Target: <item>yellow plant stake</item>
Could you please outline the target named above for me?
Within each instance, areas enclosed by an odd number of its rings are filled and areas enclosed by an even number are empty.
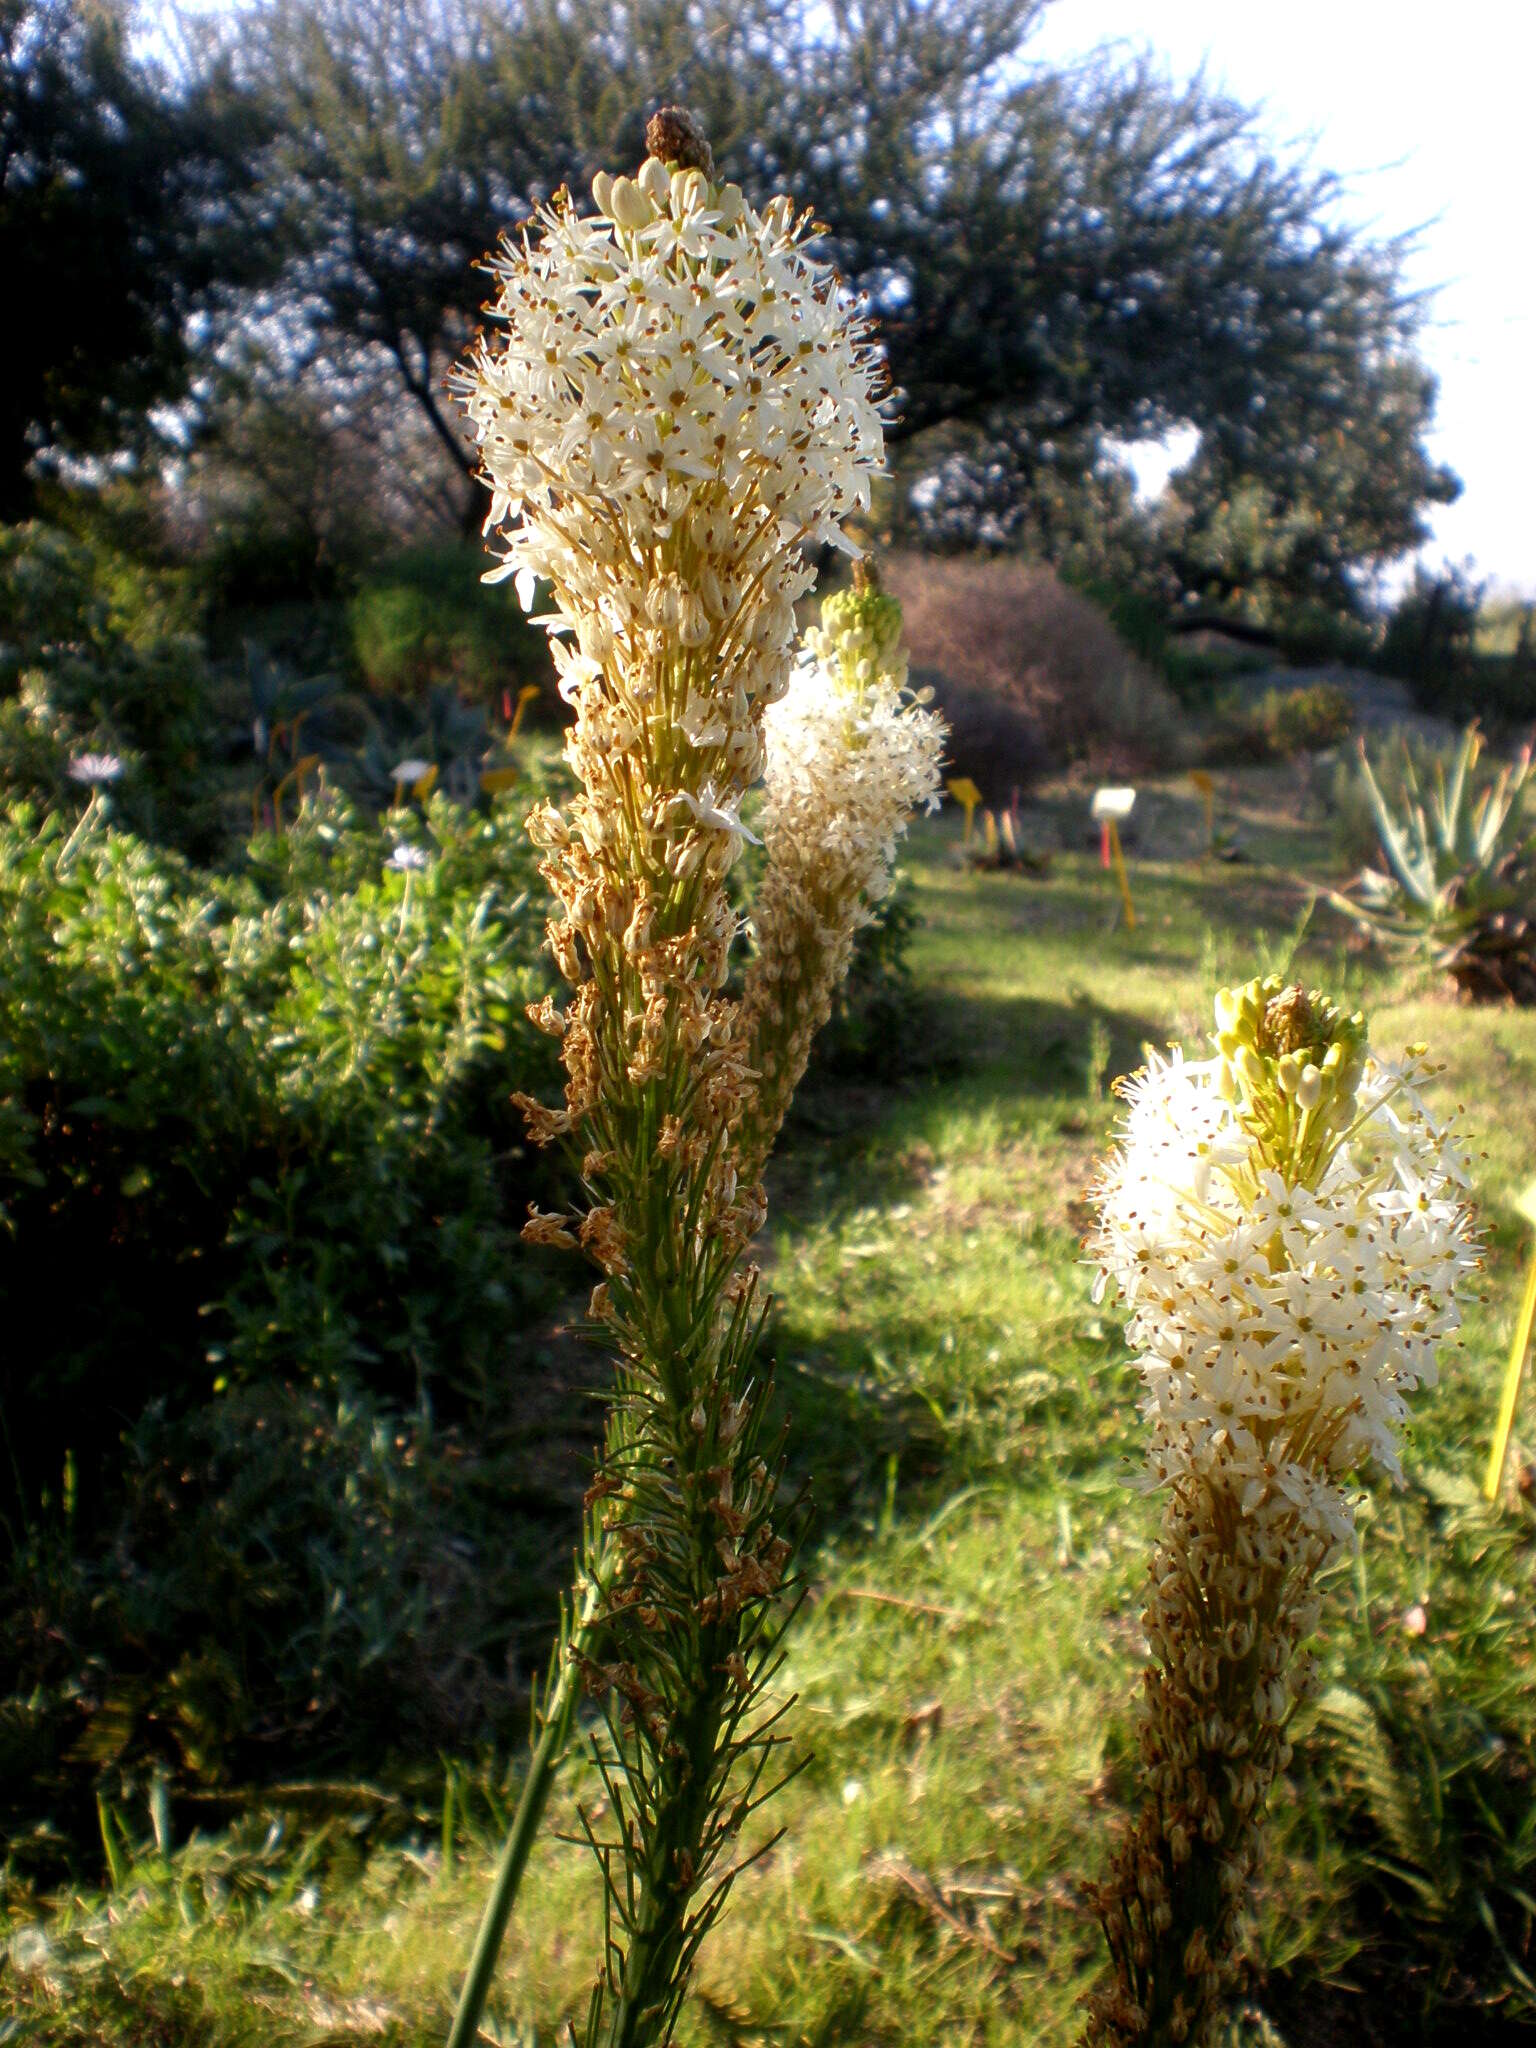
[[[1091,807],[1092,815],[1101,826],[1101,857],[1104,865],[1112,867],[1119,886],[1127,931],[1134,931],[1136,922],[1119,830],[1120,823],[1129,816],[1136,800],[1136,790],[1129,787],[1102,787],[1094,793]]]
[[[1189,771],[1189,781],[1202,798],[1207,828],[1207,851],[1213,850],[1215,845],[1215,827],[1214,804],[1215,788],[1212,776],[1204,769],[1196,768]]]
[[[539,685],[529,684],[523,687],[519,694],[507,736],[509,742],[516,738],[529,705],[540,693]]]
[[[1520,1388],[1524,1364],[1536,1318],[1536,1247],[1534,1247],[1505,1377],[1497,1423],[1484,1482],[1484,1496],[1491,1502],[1498,1499]],[[1532,1182],[1516,1202],[1517,1211],[1528,1221],[1536,1226],[1536,1182]]]
[[[965,827],[963,845],[968,849],[972,840],[974,812],[981,799],[981,792],[970,778],[958,777],[948,780],[946,787],[950,795],[963,806],[965,813]]]

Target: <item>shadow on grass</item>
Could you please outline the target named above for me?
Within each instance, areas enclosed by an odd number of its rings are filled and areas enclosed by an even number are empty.
[[[1114,1329],[1087,1312],[1045,1344],[991,1347],[969,1335],[948,1358],[940,1356],[933,1329],[924,1318],[888,1317],[869,1329],[816,1341],[788,1314],[772,1330],[768,1345],[776,1361],[780,1400],[789,1419],[787,1489],[808,1488],[814,1508],[812,1539],[875,1531],[895,1515],[925,1514],[967,1488],[998,1482],[1052,1492],[1116,1470],[1138,1445],[1137,1378]]]
[[[1083,991],[1065,992],[1066,1000],[1024,995],[1002,997],[973,993],[957,985],[924,993],[913,1029],[922,1038],[914,1061],[892,1079],[807,1075],[769,1169],[770,1218],[806,1227],[831,1221],[849,1208],[902,1197],[923,1167],[928,1135],[937,1117],[947,1123],[984,1122],[1004,1141],[1041,1128],[1073,1130],[1098,1117],[1115,1081],[1143,1064],[1146,1045],[1166,1042],[1167,1031],[1148,1017],[1099,1004]]]

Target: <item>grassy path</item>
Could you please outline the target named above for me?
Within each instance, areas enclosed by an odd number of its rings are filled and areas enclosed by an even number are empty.
[[[915,963],[930,1006],[920,1029],[952,1049],[952,1063],[866,1102],[815,1098],[773,1186],[774,1350],[794,1426],[794,1457],[819,1504],[811,1597],[786,1674],[808,1766],[778,1805],[784,1839],[744,1881],[710,1945],[681,2038],[693,2044],[1069,2044],[1098,1943],[1079,1902],[1134,1778],[1126,1734],[1151,1507],[1123,1483],[1140,1443],[1135,1386],[1113,1316],[1092,1307],[1079,1249],[1085,1184],[1113,1117],[1109,1086],[1151,1040],[1204,1031],[1212,987],[1280,961],[1298,899],[1284,872],[1326,857],[1320,836],[1288,823],[1283,790],[1247,827],[1253,862],[1235,870],[1172,857],[1198,836],[1191,808],[1172,793],[1155,805],[1135,874],[1138,930],[1109,932],[1109,883],[1088,853],[1059,856],[1047,881],[964,873],[952,863],[953,820],[928,827],[913,851],[924,925]],[[1373,1013],[1378,1044],[1430,1039],[1485,1148],[1479,1186],[1492,1239],[1485,1291],[1445,1385],[1425,1402],[1408,1492],[1372,1491],[1360,1563],[1340,1573],[1328,1606],[1329,1696],[1300,1741],[1261,1898],[1262,2005],[1285,2042],[1430,2040],[1536,2017],[1536,1993],[1521,1989],[1536,1864],[1532,1513],[1516,1501],[1495,1519],[1474,1500],[1520,1270],[1512,1192],[1536,1170],[1536,1017],[1454,1010],[1430,990],[1348,961],[1335,937],[1308,936],[1298,968],[1349,988]],[[270,1840],[265,1817],[164,1859],[146,1851],[110,1897],[81,1898],[0,1977],[0,2003],[30,2043],[297,2044],[441,2039],[495,1846],[494,1795],[470,1788],[451,1863],[434,1839],[364,1851],[343,1826]],[[545,2041],[584,2001],[594,1957],[597,1891],[582,1851],[545,1841],[494,2006],[503,2043]],[[579,1774],[564,1795],[596,1798]]]

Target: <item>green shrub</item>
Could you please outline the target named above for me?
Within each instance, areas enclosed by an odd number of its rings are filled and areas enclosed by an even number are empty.
[[[219,784],[237,734],[237,701],[208,665],[182,585],[55,528],[35,523],[0,531],[0,800],[77,810],[85,798],[69,777],[70,760],[89,752],[113,754],[123,767],[110,796],[115,816],[132,831],[200,855],[213,850],[224,826]]]
[[[1473,661],[1482,591],[1461,572],[1448,568],[1436,574],[1417,566],[1412,581],[1388,617],[1379,660],[1384,671],[1411,684],[1417,702],[1432,710],[1452,712],[1462,704]]]
[[[521,827],[538,775],[482,813],[464,813],[444,799],[371,817],[330,791],[308,800],[288,833],[258,838],[238,876],[212,876],[114,826],[98,806],[78,821],[21,807],[0,818],[0,1290],[15,1330],[0,1398],[0,1628],[9,1649],[0,1690],[0,1829],[62,1819],[78,1840],[96,1784],[118,1787],[162,1766],[181,1784],[300,1774],[482,1737],[516,1706],[480,1648],[505,1645],[509,1612],[535,1587],[541,1620],[553,1597],[542,1574],[486,1532],[518,1474],[490,1463],[511,1356],[548,1283],[515,1239],[523,1205],[547,1171],[525,1147],[512,1089],[555,1092],[553,1052],[524,1011],[549,985],[532,849]]]
[[[230,929],[228,983],[237,1003],[264,1020],[263,1064],[287,1127],[302,1139],[277,1189],[256,1188],[231,1219],[232,1239],[250,1252],[226,1301],[229,1353],[241,1372],[283,1367],[295,1352],[331,1384],[355,1375],[400,1397],[446,1373],[463,1394],[478,1385],[511,1306],[508,1286],[527,1270],[509,1247],[496,1158],[521,1155],[521,1119],[509,1103],[512,1088],[540,1084],[553,1061],[523,1012],[546,987],[532,850],[520,832],[521,809],[469,817],[439,797],[419,829],[398,813],[364,827],[340,800],[310,807],[309,831],[328,817],[350,884],[287,891],[269,908]],[[400,872],[381,866],[392,833],[425,866]],[[372,872],[357,878],[359,837],[376,849]],[[281,1233],[281,1258],[265,1249],[274,1230]],[[314,844],[289,857],[313,863]]]
[[[1420,568],[1388,618],[1379,660],[1382,671],[1409,682],[1417,702],[1427,710],[1462,722],[1475,718],[1495,727],[1522,729],[1536,719],[1536,655],[1528,625],[1506,609],[1501,617],[1484,607],[1484,589],[1463,570],[1445,569],[1434,575]]]
[[[910,876],[898,872],[892,891],[877,908],[873,920],[857,933],[849,974],[836,995],[832,1015],[818,1037],[812,1055],[812,1074],[894,1080],[924,1064],[921,1048],[929,1042],[910,965],[910,947],[922,920]]]
[[[552,673],[542,631],[529,626],[509,590],[482,582],[486,559],[480,548],[450,544],[418,547],[388,559],[369,575],[349,604],[347,614],[353,658],[371,690],[393,695],[422,696],[435,686],[449,686],[484,703],[528,683],[539,684],[553,700]]]
[[[358,1393],[342,1398],[286,1383],[228,1389],[181,1416],[155,1401],[124,1432],[112,1516],[91,1545],[35,1530],[0,1580],[0,1617],[9,1650],[0,1697],[0,1834],[18,1845],[43,1815],[78,1839],[89,1839],[94,1791],[141,1791],[154,1770],[181,1788],[370,1768],[391,1754],[420,1756],[510,1730],[516,1699],[496,1670],[509,1627],[526,1618],[519,1560],[493,1526],[508,1476],[458,1434]],[[64,1842],[39,1844],[45,1864],[69,1860]]]
[[[1289,759],[1299,753],[1319,751],[1335,746],[1352,732],[1356,716],[1350,694],[1333,683],[1319,682],[1295,688],[1270,687],[1255,699],[1232,691],[1219,700],[1212,726],[1205,739],[1205,758],[1215,762],[1260,762]]]
[[[1331,664],[1365,667],[1375,663],[1379,642],[1379,627],[1367,618],[1356,617],[1322,601],[1295,602],[1276,612],[1269,622],[1276,644],[1285,660],[1300,666]]]
[[[0,1290],[30,1337],[3,1389],[5,1430],[27,1453],[0,1472],[0,1505],[11,1530],[34,1520],[72,1453],[83,1503],[103,1500],[122,1427],[159,1398],[174,1412],[203,1398],[214,1380],[297,1374],[328,1390],[364,1383],[385,1396],[472,1400],[530,1268],[513,1254],[509,1208],[529,1170],[507,1094],[517,1085],[543,1086],[552,1063],[522,1009],[547,986],[539,921],[529,907],[532,860],[514,799],[472,819],[438,799],[427,813],[366,821],[334,797],[311,807],[286,848],[258,844],[249,876],[220,885],[93,815],[75,829],[19,811],[0,827],[0,1192],[10,1229],[0,1243]],[[395,834],[417,847],[420,868],[387,867]]]
[[[1530,1878],[1536,1859],[1536,1806],[1531,1799],[1532,1693],[1529,1678],[1529,1515],[1490,1508],[1467,1478],[1429,1467],[1408,1482],[1418,1502],[1375,1503],[1366,1540],[1377,1561],[1372,1582],[1391,1584],[1394,1565],[1408,1565],[1418,1586],[1434,1585],[1423,1637],[1366,1612],[1363,1576],[1356,1627],[1335,1661],[1339,1674],[1299,1736],[1296,1765],[1319,1831],[1356,1858],[1361,1880],[1349,1910],[1363,1941],[1355,1976],[1397,1985],[1418,2039],[1456,2039],[1457,2028],[1489,2039],[1522,2038],[1536,2020],[1536,1986],[1530,1968],[1536,1913]]]

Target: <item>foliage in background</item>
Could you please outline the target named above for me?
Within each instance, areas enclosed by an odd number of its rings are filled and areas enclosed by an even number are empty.
[[[1044,0],[947,0],[832,14],[803,0],[622,0],[602,11],[602,33],[582,10],[486,8],[465,0],[413,0],[381,17],[360,0],[258,0],[205,27],[198,65],[235,78],[261,143],[248,156],[283,275],[277,300],[290,317],[269,366],[288,361],[333,425],[335,405],[372,418],[382,389],[421,426],[417,465],[475,521],[470,454],[444,404],[440,377],[481,310],[475,266],[502,229],[562,183],[583,194],[600,164],[639,164],[644,110],[673,99],[693,107],[714,139],[719,168],[758,201],[777,189],[816,189],[839,270],[872,298],[903,402],[895,439],[956,425],[986,450],[1001,446],[1052,524],[1058,477],[1092,472],[1107,437],[1133,438],[1192,421],[1232,465],[1280,501],[1320,502],[1329,534],[1369,555],[1391,545],[1447,480],[1422,454],[1432,391],[1412,357],[1422,306],[1398,287],[1402,250],[1342,225],[1335,179],[1267,145],[1254,113],[1208,88],[1106,52],[1059,70],[1030,57]]]
[[[527,1557],[497,1527],[497,1502],[519,1483],[518,1464],[504,1452],[356,1389],[344,1395],[279,1379],[221,1390],[189,1409],[159,1398],[122,1424],[118,1460],[90,1517],[35,1519],[0,1573],[0,1617],[9,1650],[0,1699],[0,1829],[12,1870],[41,1881],[78,1862],[98,1788],[138,1804],[157,1775],[178,1798],[204,1798],[215,1815],[219,1789],[256,1782],[356,1775],[394,1758],[397,1773],[438,1745],[509,1736],[523,1701],[507,1680],[507,1637],[528,1620]]]
[[[1153,503],[1141,503],[1126,462],[1089,427],[1039,443],[1013,410],[969,430],[919,474],[910,494],[916,529],[925,544],[938,549],[1018,552],[1048,561],[1071,581],[1127,589],[1155,598],[1165,616],[1194,608],[1265,628],[1296,645],[1355,630],[1357,647],[1371,607],[1377,571],[1430,537],[1424,507],[1454,500],[1461,486],[1451,472],[1427,458],[1422,440],[1434,410],[1434,383],[1417,365],[1402,359],[1363,372],[1359,420],[1324,422],[1315,395],[1281,381],[1267,389],[1263,413],[1210,415],[1193,453]]]
[[[1521,729],[1536,721],[1536,646],[1532,642],[1530,606],[1512,620],[1506,610],[1502,619],[1487,605],[1485,589],[1464,570],[1446,567],[1434,575],[1417,565],[1412,581],[1387,619],[1380,655],[1381,668],[1410,682],[1419,703],[1427,710],[1458,719],[1477,717],[1496,727]]]
[[[131,49],[128,12],[58,0],[4,0],[0,7],[0,259],[14,316],[8,323],[7,372],[0,391],[0,520],[24,519],[35,508],[29,461],[43,447],[78,456],[110,455],[154,440],[150,411],[184,396],[200,367],[199,328],[224,294],[270,276],[271,237],[250,231],[248,161],[261,136],[250,99],[230,94],[225,68],[211,63],[196,83],[182,79],[175,88]]]
[[[871,920],[856,933],[848,974],[837,990],[830,1017],[814,1041],[806,1086],[813,1086],[817,1078],[877,1080],[890,1085],[933,1064],[944,1052],[914,981],[910,952],[922,919],[911,877],[898,869],[890,892],[874,908]]]
[[[401,505],[399,481],[418,466],[400,455],[393,414],[370,390],[343,376],[337,392],[297,370],[290,359],[280,366],[269,361],[258,336],[244,335],[224,349],[204,406],[215,427],[191,451],[164,510],[182,549],[194,560],[216,618],[293,601],[310,605],[334,604],[416,524],[442,517],[443,508],[429,500]]]
[[[1323,751],[1335,746],[1349,735],[1355,724],[1354,702],[1346,691],[1329,682],[1317,682],[1293,688],[1270,687],[1256,697],[1239,689],[1227,689],[1216,701],[1213,720],[1202,741],[1204,759],[1217,763],[1260,762],[1289,759],[1300,753]]]
[[[235,859],[251,829],[289,816],[319,769],[358,800],[382,809],[399,794],[394,772],[402,759],[422,758],[461,802],[475,802],[482,766],[505,766],[506,719],[528,687],[556,705],[543,638],[480,579],[480,556],[453,542],[388,557],[360,583],[337,631],[332,606],[252,614],[270,640],[246,638],[236,657],[214,661],[202,627],[210,592],[202,568],[169,570],[131,556],[113,544],[110,519],[77,533],[37,522],[0,531],[0,798],[76,813],[86,800],[69,767],[83,753],[111,754],[122,766],[108,796],[115,823],[205,862]]]
[[[36,522],[0,530],[0,799],[77,810],[84,797],[68,776],[71,758],[90,750],[116,755],[124,767],[111,795],[115,815],[130,829],[194,854],[206,854],[217,844],[222,828],[218,772],[237,735],[234,700],[209,668],[199,635],[195,599],[184,575],[157,573],[97,542]]]
[[[912,537],[924,550],[942,554],[1014,553],[1051,563],[1069,584],[1129,585],[1144,577],[1155,556],[1153,519],[1137,499],[1133,473],[1089,439],[1055,446],[1049,458],[1034,448],[1026,430],[1004,423],[991,429],[969,426],[937,430],[903,453],[903,481],[910,477],[906,507]]]
[[[1093,605],[1063,585],[1050,569],[1015,559],[939,559],[902,552],[885,562],[886,582],[902,605],[907,645],[916,679],[933,686],[938,707],[950,725],[952,771],[972,777],[990,802],[1004,803],[1015,785],[1027,786],[1045,766],[1081,762],[1097,768],[1129,770],[1169,765],[1183,746],[1175,705],[1160,681],[1139,663]]]
[[[15,813],[0,834],[0,1053],[6,1140],[0,1282],[13,1313],[35,1333],[4,1390],[6,1430],[29,1454],[0,1478],[11,1531],[30,1524],[71,1453],[84,1502],[100,1501],[120,1428],[153,1400],[196,1402],[214,1380],[298,1374],[324,1390],[362,1383],[394,1398],[472,1399],[517,1298],[507,1259],[506,1201],[528,1169],[503,1163],[520,1149],[505,1094],[511,1079],[544,1071],[540,1045],[521,1011],[546,986],[539,925],[526,903],[531,862],[516,804],[470,819],[437,799],[426,820],[365,822],[340,801],[313,804],[286,840],[257,844],[249,876],[218,882],[92,817],[68,836],[64,820]],[[396,833],[420,867],[387,867]]]
[[[390,556],[367,572],[346,610],[353,657],[365,682],[372,691],[421,699],[430,688],[449,686],[481,704],[492,704],[504,691],[515,695],[523,685],[549,683],[552,674],[543,634],[529,625],[519,609],[508,604],[506,592],[490,588],[482,581],[486,558],[482,549],[447,542],[423,545]]]
[[[1193,459],[1175,473],[1157,509],[1159,551],[1181,599],[1230,609],[1258,623],[1313,608],[1345,620],[1367,609],[1374,574],[1431,537],[1426,508],[1455,501],[1460,480],[1426,453],[1425,436],[1434,413],[1435,381],[1416,361],[1390,350],[1373,359],[1361,333],[1341,386],[1321,400],[1281,371],[1262,409],[1223,414],[1204,429]],[[1361,272],[1363,327],[1380,314],[1371,310],[1372,281]]]
[[[482,1654],[500,1657],[517,1591],[511,1558],[467,1581],[496,1485],[486,1476],[503,1376],[549,1281],[515,1244],[522,1206],[548,1179],[527,1158],[510,1088],[545,1083],[551,1059],[523,1012],[549,985],[522,816],[544,778],[530,772],[521,790],[471,814],[442,799],[368,818],[334,793],[309,799],[288,832],[257,838],[237,875],[206,874],[108,823],[99,804],[81,821],[14,808],[0,828],[0,1292],[29,1342],[10,1360],[0,1401],[0,1626],[13,1653],[0,1702],[0,1753],[12,1827],[47,1814],[76,1831],[91,1784],[160,1763],[178,1784],[291,1774],[499,1725]],[[478,1440],[468,1466],[455,1422]],[[45,1827],[39,1855],[64,1852]]]

